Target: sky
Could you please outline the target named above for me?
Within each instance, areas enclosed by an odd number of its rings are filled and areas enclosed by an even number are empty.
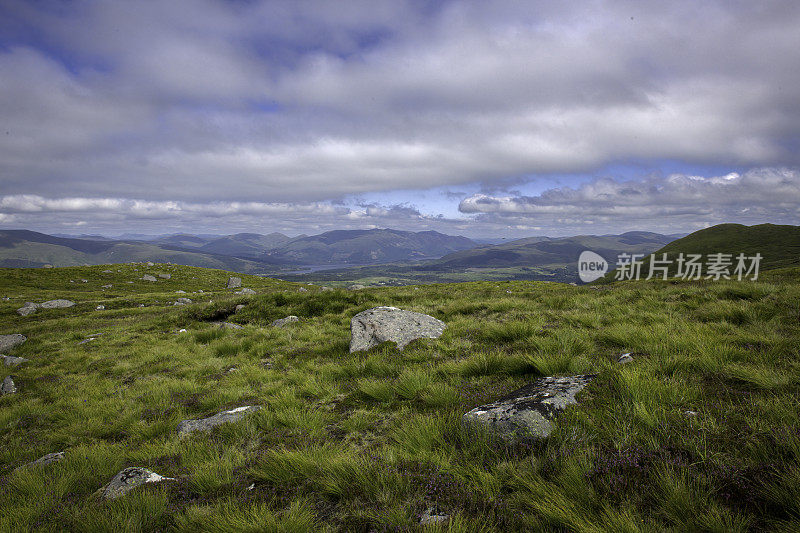
[[[431,230],[477,238],[604,234],[638,230],[680,234],[723,222],[799,224],[800,215],[800,1],[782,1],[450,1],[404,0],[282,1],[208,0],[63,1],[0,0],[0,228],[74,234],[282,232],[290,236],[339,229],[392,228],[416,231]]]

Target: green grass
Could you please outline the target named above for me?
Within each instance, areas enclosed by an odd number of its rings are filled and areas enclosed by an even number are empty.
[[[765,272],[758,282],[630,282],[578,287],[546,282],[484,282],[323,292],[314,287],[243,275],[245,285],[259,294],[241,297],[224,288],[229,272],[179,266],[126,265],[0,270],[0,333],[24,333],[30,340],[8,353],[32,360],[16,368],[0,366],[0,379],[12,374],[20,392],[0,398],[0,531],[414,531],[427,508],[451,516],[450,522],[430,530],[483,531],[797,531],[800,524],[800,268]],[[464,429],[459,416],[541,376],[597,372],[598,376],[581,395],[581,406],[564,411],[548,441],[510,443]],[[402,353],[389,343],[355,355],[348,352],[350,317],[376,305],[391,305],[436,316],[449,325],[441,339],[413,341]],[[126,466],[143,466],[179,481],[143,487],[114,502],[99,502],[92,494]],[[177,422],[244,405],[261,405],[262,410],[208,433],[178,438]],[[24,302],[71,298],[77,306],[20,317],[15,312]],[[64,450],[65,460],[45,467],[15,469],[47,453]],[[273,319],[297,314],[302,320],[285,328],[270,328]],[[139,280],[144,272],[170,272],[172,279],[150,283]],[[633,351],[634,363],[615,365],[616,356]],[[238,322],[243,329],[218,329],[214,321]],[[182,295],[196,302],[183,308],[169,305]]]

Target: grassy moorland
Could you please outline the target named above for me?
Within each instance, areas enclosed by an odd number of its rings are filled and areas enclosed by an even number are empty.
[[[324,292],[280,281],[244,276],[244,286],[258,290],[257,296],[238,296],[223,288],[228,272],[175,266],[118,265],[0,271],[0,334],[24,333],[30,340],[7,353],[32,360],[15,368],[0,366],[0,379],[12,374],[20,392],[0,397],[0,531],[414,531],[426,510],[449,515],[449,521],[426,527],[444,531],[798,531],[800,516],[800,269],[765,272],[757,282],[630,282],[578,287],[546,282],[485,282]],[[575,406],[560,415],[555,432],[545,442],[508,444],[463,430],[460,414],[543,375],[598,372]],[[364,353],[348,354],[350,317],[375,305],[392,305],[433,315],[449,324],[441,339],[415,341],[402,352],[387,344]],[[92,494],[126,466],[142,466],[179,481],[144,486],[113,502],[100,501]],[[179,438],[175,427],[184,418],[199,418],[242,405],[261,405],[262,410],[208,433]],[[15,314],[25,301],[37,301],[69,297],[78,304],[68,309],[41,309],[26,318]],[[64,450],[66,458],[49,466],[18,468],[44,454]],[[285,328],[270,328],[271,320],[297,314],[303,321]],[[144,273],[170,273],[173,278],[152,283],[137,279]],[[222,319],[241,324],[240,330],[220,330],[211,323]],[[181,295],[196,301],[184,308],[168,305]],[[633,352],[634,363],[614,364],[622,352]]]

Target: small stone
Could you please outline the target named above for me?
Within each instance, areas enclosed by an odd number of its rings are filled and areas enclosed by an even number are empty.
[[[699,416],[699,414],[697,411],[689,410],[685,410],[684,413],[685,416],[691,418],[693,418]]]
[[[227,283],[227,287],[228,289],[241,287],[242,282],[241,278],[237,277],[230,277]]]
[[[112,284],[109,284],[101,286],[101,288],[105,289],[109,289],[112,288],[113,285]]]
[[[620,355],[616,362],[619,364],[624,364],[633,362],[633,358],[631,353],[627,353]]]
[[[365,288],[365,286],[360,284],[353,284],[348,287],[348,290],[360,290]]]
[[[271,323],[271,326],[280,328],[292,323],[299,322],[299,317],[291,315],[284,318],[276,320]]]
[[[44,466],[50,464],[60,461],[64,458],[64,452],[53,452],[55,453],[50,453],[43,456],[38,459],[23,466],[24,467]]]
[[[239,304],[235,306],[235,311],[233,312],[237,313],[244,309],[246,306],[243,304]]]
[[[161,476],[147,469],[139,467],[130,467],[121,471],[105,486],[99,490],[100,496],[108,500],[115,499],[124,495],[134,488],[147,483],[152,483],[166,481],[173,481],[176,479]]]
[[[449,515],[441,514],[434,514],[434,509],[429,507],[425,512],[421,515],[419,523],[422,525],[445,522],[450,519]]]
[[[325,292],[330,291],[334,291],[334,289],[330,287],[326,286],[322,286],[321,289],[321,291]]]
[[[141,308],[145,307],[145,304],[139,304],[140,309]]]
[[[0,385],[0,394],[13,394],[17,392],[17,388],[11,376],[7,376]]]
[[[298,292],[308,292],[306,288],[302,287],[301,286],[298,290]]]
[[[184,294],[187,292],[183,290],[176,290],[178,291],[174,291],[178,294]]]
[[[252,484],[248,486],[246,490],[251,491],[255,488],[255,483],[252,483]]]
[[[178,434],[182,436],[197,431],[207,431],[219,425],[229,422],[237,421],[248,413],[258,411],[261,407],[259,406],[244,406],[219,413],[210,417],[201,419],[188,419],[180,422],[177,429]]]
[[[155,282],[157,281],[155,277],[151,275],[147,274],[145,274],[141,279],[145,281]]]
[[[22,357],[7,356],[0,354],[0,360],[2,360],[5,366],[11,367],[15,367],[23,363],[31,361],[29,359]]]
[[[103,273],[114,273],[110,270],[105,270],[103,271],[101,272]]]
[[[187,332],[187,329],[183,328],[179,330],[179,333]]]
[[[150,267],[154,266],[154,263],[152,262],[148,262],[145,264],[149,267]]]
[[[256,291],[252,289],[248,288],[243,288],[240,290],[235,292],[235,294],[240,295],[255,295]]]
[[[22,344],[27,341],[27,337],[21,334],[10,334],[6,335],[0,335],[0,352],[5,352]]]
[[[103,305],[98,305],[96,308],[96,310],[104,310],[105,308],[105,306]]]
[[[84,279],[82,279],[81,282],[84,283],[88,283],[88,280]]]

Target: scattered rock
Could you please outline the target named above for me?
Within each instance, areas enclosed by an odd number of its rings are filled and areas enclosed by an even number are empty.
[[[348,290],[360,290],[365,288],[365,286],[360,284],[353,284],[348,287]]]
[[[63,299],[57,299],[44,302],[42,304],[38,304],[39,308],[47,309],[60,308],[68,308],[74,306],[75,302],[69,300]]]
[[[240,295],[255,295],[256,291],[252,289],[248,288],[243,288],[240,290],[235,292],[235,294]]]
[[[441,514],[434,514],[434,509],[429,507],[420,517],[420,524],[423,525],[444,522],[448,521],[450,519],[449,515]]]
[[[183,328],[181,329],[180,329],[178,333],[188,332],[187,331],[187,329]]]
[[[219,325],[220,329],[242,329],[242,326],[234,323],[227,322],[223,322]]]
[[[538,379],[532,383],[515,391],[495,402],[478,407],[463,415],[465,423],[487,426],[502,436],[512,436],[518,432],[539,438],[546,438],[553,430],[553,420],[557,414],[568,406],[577,403],[575,396],[593,379],[595,375],[576,375],[563,377],[546,377]]]
[[[96,308],[96,310],[105,310],[105,306],[103,305],[98,305]]]
[[[184,305],[193,303],[193,301],[191,299],[187,298],[178,298],[176,302],[176,304]]]
[[[0,385],[0,394],[4,395],[7,394],[13,394],[17,392],[17,388],[11,376],[7,376]]]
[[[88,280],[84,279],[82,279],[81,282],[84,283],[88,283]]]
[[[21,316],[27,316],[33,313],[37,310],[37,306],[35,305],[27,305],[26,303],[26,305],[18,309],[17,308],[17,313]]]
[[[57,462],[64,458],[64,452],[53,452],[45,455],[36,460],[26,464],[18,468],[25,468],[30,467],[43,466]]]
[[[154,263],[152,262],[148,262],[147,261],[146,266],[150,267],[154,266]]]
[[[157,281],[155,277],[151,275],[147,274],[145,274],[141,279],[145,281],[155,282]]]
[[[237,421],[248,413],[259,410],[261,406],[243,406],[231,410],[225,411],[204,419],[188,419],[180,422],[177,429],[179,435],[185,435],[195,431],[207,431],[219,425],[229,422]]]
[[[114,273],[110,270],[105,270],[103,271],[101,272],[103,273]]]
[[[55,267],[51,264],[45,264],[44,263],[43,268],[50,269]]]
[[[145,304],[139,304],[140,309],[141,308],[145,307]]]
[[[233,312],[237,313],[244,309],[246,306],[243,304],[239,304],[235,306],[235,311]]]
[[[8,335],[0,335],[0,352],[5,352],[11,349],[24,343],[28,339],[24,335],[18,334],[10,334]]]
[[[689,410],[685,410],[683,414],[687,417],[690,418],[694,418],[700,415],[699,414],[697,411]]]
[[[306,288],[302,287],[301,286],[298,290],[298,292],[308,292]]]
[[[163,279],[171,279],[171,274],[159,273],[158,276],[159,277]]]
[[[105,486],[98,491],[101,497],[108,500],[115,499],[124,495],[134,488],[147,483],[166,481],[173,481],[176,479],[161,476],[147,469],[139,467],[130,467],[121,471]]]
[[[398,308],[381,306],[370,309],[357,314],[351,319],[351,330],[350,353],[363,350],[367,350],[384,342],[391,341],[396,343],[398,350],[402,351],[407,344],[413,340],[421,338],[437,338],[441,336],[447,324],[426,314],[403,310]]]
[[[183,290],[176,290],[178,291],[174,291],[178,294],[184,294],[187,292]]]
[[[5,366],[14,367],[26,362],[30,361],[29,359],[22,357],[7,356],[0,354],[0,360],[2,360]]]
[[[631,353],[627,353],[620,355],[617,360],[618,365],[619,364],[624,364],[633,362],[633,358]]]
[[[241,287],[242,280],[238,277],[230,277],[227,283],[227,287],[228,289]]]
[[[109,289],[112,288],[113,285],[112,284],[109,284],[101,286],[101,288],[105,289]]]
[[[196,292],[199,293],[203,293],[205,292],[201,289],[200,289]]]
[[[326,286],[322,286],[321,289],[321,291],[334,291],[334,289],[330,287]]]
[[[289,324],[294,323],[299,321],[299,317],[291,315],[284,318],[276,320],[271,323],[271,326],[276,327],[283,327]]]

